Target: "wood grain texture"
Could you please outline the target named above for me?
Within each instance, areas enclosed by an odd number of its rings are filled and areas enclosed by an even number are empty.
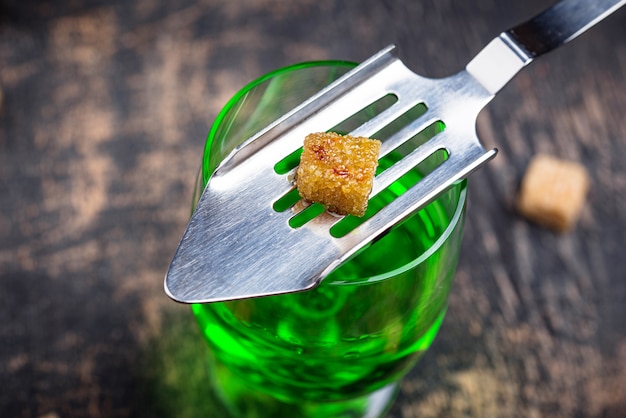
[[[172,303],[162,292],[162,277],[185,226],[201,147],[216,113],[239,87],[266,72],[297,61],[334,58],[361,61],[389,43],[397,43],[404,61],[419,74],[442,77],[458,71],[495,35],[552,3],[544,0],[504,2],[492,0],[343,1],[215,0],[60,1],[56,2],[0,0],[0,417],[84,417],[225,416],[208,393],[202,366],[202,347],[187,308]],[[479,118],[477,128],[485,145],[501,149],[496,159],[472,177],[462,256],[445,323],[433,347],[406,380],[389,417],[626,417],[626,259],[623,246],[626,224],[626,10],[621,10],[578,40],[532,64],[507,85]],[[592,187],[581,219],[573,231],[559,235],[525,221],[515,213],[513,204],[518,185],[531,156],[541,152],[584,163],[591,175]]]

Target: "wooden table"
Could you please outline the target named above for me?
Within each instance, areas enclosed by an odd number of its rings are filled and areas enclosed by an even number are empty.
[[[389,43],[397,43],[404,61],[419,74],[436,77],[456,73],[495,35],[552,3],[546,0],[504,2],[492,0],[318,1],[245,0],[233,1],[150,0],[120,1],[0,1],[0,401],[0,417],[172,417],[223,416],[208,393],[202,358],[203,348],[187,307],[172,303],[162,292],[162,278],[187,221],[193,183],[203,142],[218,110],[240,86],[266,72],[297,61],[320,59],[363,60]],[[621,10],[578,40],[532,64],[506,86],[480,117],[477,128],[485,145],[500,148],[498,158],[472,177],[463,250],[444,328],[431,349],[406,380],[389,417],[626,417],[626,254],[623,247],[626,220],[626,10]],[[520,180],[531,157],[542,152],[583,163],[591,173],[592,185],[581,219],[574,230],[562,235],[531,224],[516,214],[513,204]]]

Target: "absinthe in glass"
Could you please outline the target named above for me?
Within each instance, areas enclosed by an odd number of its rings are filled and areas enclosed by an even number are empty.
[[[285,401],[350,399],[382,387],[406,373],[431,344],[442,322],[456,264],[458,243],[448,241],[460,239],[461,224],[455,230],[459,231],[422,262],[411,264],[438,239],[450,223],[449,211],[444,210],[443,203],[438,199],[334,271],[315,289],[302,293],[192,306],[199,325],[214,355],[230,372],[248,383],[250,389],[268,393]],[[383,205],[408,186],[397,182],[369,205]],[[410,183],[415,183],[419,178],[403,178]]]

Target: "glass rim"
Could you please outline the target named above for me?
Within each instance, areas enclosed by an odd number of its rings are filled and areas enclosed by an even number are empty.
[[[202,173],[203,179],[207,180],[212,173],[208,172],[208,157],[210,154],[210,149],[216,134],[223,121],[226,116],[241,99],[243,97],[254,88],[266,81],[278,75],[305,68],[326,66],[333,67],[356,67],[359,63],[345,60],[317,60],[301,62],[276,69],[261,76],[250,82],[238,90],[226,103],[217,114],[208,133],[203,152],[203,156]]]
[[[332,60],[319,60],[317,61],[307,61],[282,67],[267,73],[250,82],[236,92],[226,103],[218,113],[209,131],[203,152],[201,174],[204,179],[208,179],[212,173],[207,173],[211,146],[222,123],[226,116],[245,95],[260,84],[276,76],[296,70],[322,66],[335,67],[341,66],[355,68],[358,64],[352,61]],[[436,240],[429,247],[413,260],[389,271],[357,280],[343,281],[331,281],[321,280],[327,285],[340,286],[370,284],[378,282],[406,272],[420,265],[442,247],[454,231],[461,219],[464,211],[467,195],[467,179],[462,179],[453,184],[447,192],[456,187],[460,187],[454,212],[445,228]]]
[[[370,284],[385,280],[397,275],[402,274],[420,265],[441,248],[450,236],[460,221],[464,211],[467,191],[467,180],[463,179],[451,187],[455,187],[458,185],[460,189],[457,203],[453,214],[445,229],[431,245],[417,257],[411,261],[401,266],[384,273],[369,276],[365,279],[360,280],[340,281],[338,280],[325,283],[328,285],[336,285],[341,286],[359,284]]]

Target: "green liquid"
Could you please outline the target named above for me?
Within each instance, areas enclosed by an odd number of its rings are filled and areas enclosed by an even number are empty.
[[[327,277],[318,288],[302,293],[192,306],[199,325],[214,355],[228,372],[245,382],[248,390],[263,392],[288,402],[311,401],[326,401],[353,398],[380,388],[398,379],[408,371],[431,344],[442,322],[456,263],[460,231],[422,262],[410,264],[433,245],[451,221],[443,207],[445,203],[438,200],[362,251]],[[406,187],[400,182],[382,193],[377,200],[370,202],[373,211]],[[414,183],[416,178],[402,180]],[[393,277],[389,278],[389,271],[394,271]]]

